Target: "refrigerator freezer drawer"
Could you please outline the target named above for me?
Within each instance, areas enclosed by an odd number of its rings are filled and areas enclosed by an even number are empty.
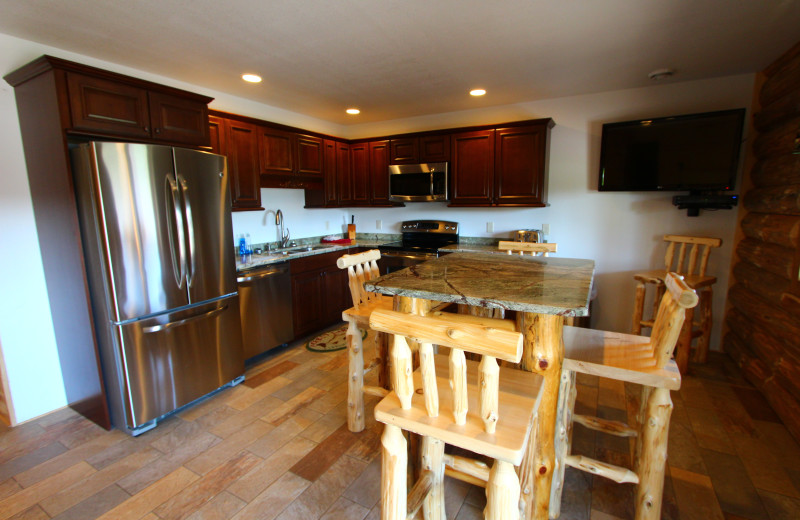
[[[244,360],[242,350],[238,295],[167,314],[118,326],[122,357],[123,388],[127,426],[133,430],[210,392],[244,374]]]

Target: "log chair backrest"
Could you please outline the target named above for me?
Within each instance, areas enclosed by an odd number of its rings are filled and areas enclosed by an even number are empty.
[[[547,256],[551,253],[557,252],[557,243],[540,243],[528,242],[506,241],[499,241],[498,245],[498,249],[507,251],[508,255],[517,254],[523,256],[527,253],[529,253],[533,256]]]
[[[665,258],[665,269],[683,275],[695,275],[705,276],[711,248],[719,248],[722,242],[720,238],[670,235],[664,235],[663,240],[668,243]]]
[[[522,354],[522,335],[505,327],[491,327],[492,319],[484,319],[482,323],[466,322],[449,313],[440,312],[435,316],[423,316],[381,309],[373,312],[370,318],[370,326],[373,330],[394,334],[390,355],[393,388],[399,399],[403,409],[410,409],[412,395],[414,391],[412,371],[411,352],[406,338],[419,342],[419,357],[426,411],[429,417],[438,417],[439,402],[434,363],[433,344],[450,347],[449,368],[450,383],[453,393],[453,420],[456,425],[465,425],[468,408],[466,365],[464,350],[482,356],[479,368],[479,411],[487,433],[494,434],[498,418],[499,359],[518,363]]]
[[[361,305],[365,305],[379,297],[378,294],[366,291],[364,287],[364,282],[374,279],[380,276],[377,263],[381,256],[380,251],[375,249],[352,255],[345,254],[337,260],[337,266],[341,269],[347,269],[349,287],[354,307],[358,309]]]
[[[685,317],[685,309],[695,307],[698,302],[698,297],[695,291],[688,286],[680,275],[670,271],[665,280],[666,290],[661,300],[651,333],[650,342],[656,363],[656,368],[663,368],[672,356],[673,352],[678,340]]]

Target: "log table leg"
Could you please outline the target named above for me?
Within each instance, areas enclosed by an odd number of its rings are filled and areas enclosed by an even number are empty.
[[[445,443],[441,440],[426,436],[422,438],[421,448],[422,456],[422,470],[432,472],[433,480],[431,488],[423,503],[423,517],[427,520],[445,520],[446,516],[445,506],[444,485],[444,473],[445,469],[444,458],[444,451]]]
[[[542,396],[538,414],[536,435],[531,435],[529,442],[535,442],[520,466],[521,494],[521,508],[524,518],[547,520],[549,511],[550,492],[555,464],[555,452],[554,441],[557,418],[558,398],[564,351],[563,340],[563,317],[556,315],[529,313],[520,313],[517,318],[522,321],[518,329],[524,333],[523,354],[520,368],[541,374],[544,378]]]
[[[406,468],[407,461],[406,442],[400,427],[386,424],[384,428],[384,432],[381,438],[382,446],[381,496],[382,500],[381,515],[381,520],[405,520],[407,512],[407,491]]]

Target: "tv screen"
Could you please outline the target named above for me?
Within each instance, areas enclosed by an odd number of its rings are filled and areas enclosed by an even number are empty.
[[[604,124],[602,131],[599,183],[599,191],[716,191],[733,190],[738,166],[744,120],[745,108],[723,111]]]

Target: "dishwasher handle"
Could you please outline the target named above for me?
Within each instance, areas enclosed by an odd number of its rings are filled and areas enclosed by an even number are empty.
[[[237,283],[245,283],[252,282],[273,276],[285,274],[288,274],[288,266],[282,266],[277,268],[264,270],[260,270],[251,274],[244,275],[237,277]]]

